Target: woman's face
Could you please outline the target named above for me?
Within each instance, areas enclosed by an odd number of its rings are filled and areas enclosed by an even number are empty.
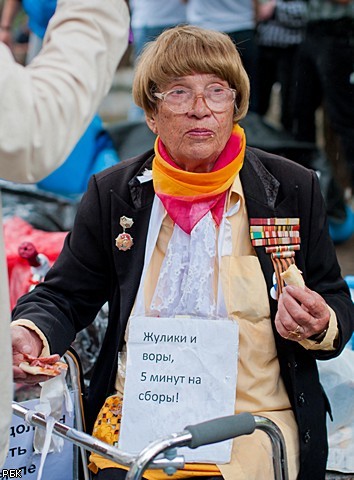
[[[163,87],[159,92],[164,92],[180,88],[193,90],[197,96],[194,103],[187,113],[179,114],[171,111],[165,101],[159,100],[156,113],[146,119],[150,129],[161,138],[172,160],[184,170],[198,173],[211,171],[216,160],[224,148],[231,134],[233,126],[234,103],[230,105],[225,112],[216,113],[209,109],[202,95],[206,87],[213,86],[229,87],[228,83],[213,74],[194,74],[175,79]]]

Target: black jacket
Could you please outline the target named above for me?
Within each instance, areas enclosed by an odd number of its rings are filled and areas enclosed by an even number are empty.
[[[92,378],[87,400],[87,422],[90,429],[107,395],[113,392],[116,373],[118,352],[122,347],[125,329],[136,295],[143,266],[145,245],[154,193],[152,181],[141,184],[135,177],[151,166],[153,151],[121,163],[94,176],[80,205],[73,230],[67,237],[62,253],[42,284],[20,299],[13,313],[13,319],[26,318],[35,322],[48,338],[52,352],[65,353],[77,332],[92,323],[101,306],[108,300],[110,308],[107,330]],[[298,344],[284,339],[273,328],[282,375],[298,425],[301,457],[300,479],[324,480],[327,452],[326,413],[330,408],[319,381],[316,359],[328,359],[338,355],[350,337],[353,329],[354,309],[347,287],[341,276],[333,245],[328,233],[325,209],[315,173],[285,159],[248,147],[240,175],[249,217],[300,217],[301,250],[296,253],[296,264],[303,272],[306,284],[321,295],[337,314],[339,333],[338,347],[334,352],[308,351]],[[115,239],[122,229],[119,223],[121,215],[133,218],[134,224],[128,231],[134,239],[134,246],[128,251],[119,251],[115,245]],[[255,247],[269,291],[274,271],[270,257],[263,247]],[[273,326],[278,303],[269,297]]]

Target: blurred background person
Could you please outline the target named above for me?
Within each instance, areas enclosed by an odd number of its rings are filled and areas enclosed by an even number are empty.
[[[0,6],[2,6],[1,12],[0,27],[0,42],[4,43],[11,49],[13,49],[13,26],[14,20],[19,12],[21,8],[21,0],[4,0],[3,4],[0,3]]]
[[[96,113],[83,135],[61,167],[44,179],[38,184],[38,188],[65,195],[81,195],[86,188],[88,180],[91,174],[118,163],[119,159],[107,130],[104,128],[101,117]],[[30,31],[26,60],[27,64],[38,54],[42,47],[43,41],[48,24],[56,9],[57,0],[6,0],[2,16],[2,23],[6,25],[13,25],[16,15],[22,7],[28,19],[28,24]],[[12,37],[7,38],[9,46],[13,45]]]
[[[136,58],[139,55],[147,42],[155,40],[156,37],[166,29],[186,22],[186,6],[184,0],[171,0],[167,1],[159,0],[130,0],[129,3],[131,14],[131,24],[134,41],[134,54]]]
[[[133,49],[134,63],[147,42],[152,41],[166,29],[181,24],[186,23],[186,9],[185,0],[130,0],[129,3],[131,15],[131,25],[133,36]],[[132,102],[128,115],[128,120],[144,120],[144,112]]]
[[[38,54],[42,46],[45,33],[50,19],[53,15],[55,11],[57,3],[57,0],[21,0],[22,6],[28,18],[29,36],[29,40],[26,61],[28,63]]]
[[[257,39],[259,59],[259,74],[262,78],[258,83],[258,112],[263,118],[267,113],[270,107],[273,86],[277,83],[280,87],[280,124],[286,130],[291,132],[293,119],[293,98],[296,75],[298,48],[304,37],[307,10],[306,1],[302,0],[269,0],[264,3],[260,3],[258,9]]]
[[[240,54],[245,69],[249,77],[251,86],[250,103],[250,111],[257,111],[258,100],[257,95],[258,89],[257,85],[258,81],[258,51],[256,39],[256,32],[257,0],[186,0],[187,10],[187,22],[192,25],[227,33],[236,45]]]
[[[1,23],[6,29],[0,37],[1,40],[11,46],[13,42],[12,33],[13,22],[21,9],[26,13],[29,32],[29,39],[26,58],[26,63],[28,63],[37,55],[41,48],[48,23],[54,13],[56,8],[57,0],[5,0],[1,18]]]
[[[305,37],[299,48],[297,75],[295,84],[293,132],[297,140],[317,143],[323,161],[327,163],[331,173],[327,198],[329,214],[332,219],[331,225],[333,238],[340,241],[349,238],[354,230],[354,217],[351,206],[354,184],[354,48],[354,2],[350,0],[308,0],[307,23]],[[319,107],[323,108],[324,118],[319,127],[317,114]],[[344,197],[349,198],[349,205],[345,204]],[[313,163],[313,159],[309,159],[307,163]],[[342,192],[345,188],[347,193]]]
[[[57,11],[50,23],[42,51],[30,65],[24,67],[16,62],[5,42],[0,42],[0,89],[1,93],[0,138],[0,177],[6,180],[29,183],[39,181],[62,163],[86,128],[102,99],[109,89],[118,64],[127,47],[129,24],[129,16],[127,6],[123,0],[113,0],[102,2],[95,0],[59,0]],[[2,356],[0,375],[1,390],[0,395],[0,466],[5,461],[8,445],[12,392],[11,345],[9,329],[10,314],[7,271],[2,233],[0,239],[0,348]],[[7,30],[8,25],[2,25],[1,31]],[[2,222],[0,210],[0,227]]]

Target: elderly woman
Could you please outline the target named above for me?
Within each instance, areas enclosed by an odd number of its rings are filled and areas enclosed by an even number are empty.
[[[333,358],[341,352],[352,332],[353,308],[328,232],[324,206],[315,173],[285,159],[247,147],[244,131],[237,123],[246,115],[249,96],[249,83],[236,48],[227,35],[190,26],[183,26],[167,30],[144,50],[137,67],[133,88],[135,103],[144,109],[148,125],[157,136],[154,149],[94,176],[82,200],[73,230],[68,236],[62,253],[42,284],[20,299],[13,313],[14,376],[20,381],[31,381],[17,366],[26,352],[36,356],[51,353],[63,354],[79,331],[91,323],[100,308],[107,300],[110,308],[107,331],[91,382],[87,402],[87,421],[95,436],[113,443],[117,442],[124,387],[126,329],[130,315],[142,294],[146,316],[216,318],[221,303],[227,317],[239,326],[236,398],[236,412],[246,411],[266,416],[277,423],[285,436],[290,479],[324,479],[327,455],[326,414],[330,409],[319,381],[315,360]],[[271,447],[263,432],[236,439],[230,462],[223,465],[189,463],[179,478],[200,476],[248,479],[272,478]],[[124,471],[96,455],[91,455],[91,467],[98,479],[124,478]],[[294,263],[303,273],[306,287],[285,285],[281,273]],[[114,417],[114,433],[107,434],[107,416]],[[146,471],[148,480],[165,477],[156,471]]]

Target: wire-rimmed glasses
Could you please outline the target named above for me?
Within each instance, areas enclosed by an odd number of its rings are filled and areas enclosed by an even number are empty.
[[[178,114],[182,114],[186,113],[192,109],[197,98],[202,96],[208,108],[215,113],[220,113],[224,112],[235,102],[236,96],[236,90],[231,88],[217,85],[212,85],[205,88],[203,93],[198,95],[192,89],[186,88],[178,88],[163,92],[158,92],[152,93],[155,97],[165,102],[168,108],[173,112]]]

